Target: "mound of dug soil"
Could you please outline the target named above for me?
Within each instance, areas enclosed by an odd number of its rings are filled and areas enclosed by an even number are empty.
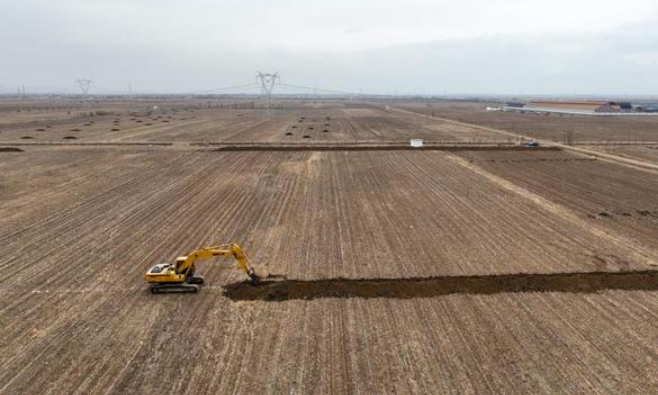
[[[233,300],[261,300],[270,301],[305,300],[323,298],[390,298],[401,299],[426,298],[459,293],[466,294],[488,294],[532,292],[593,293],[608,290],[658,290],[658,271],[629,271],[625,272],[594,272],[541,274],[537,273],[517,274],[430,277],[426,278],[392,279],[346,279],[342,278],[314,280],[287,280],[279,281],[264,279],[259,285],[253,286],[247,283],[236,283],[224,286],[224,295]],[[268,279],[276,278],[270,275]]]

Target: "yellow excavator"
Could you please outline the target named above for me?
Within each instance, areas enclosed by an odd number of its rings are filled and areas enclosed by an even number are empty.
[[[233,256],[236,260],[238,265],[245,273],[248,277],[251,284],[256,285],[260,280],[253,268],[249,263],[249,259],[244,251],[238,244],[234,243],[204,248],[193,251],[187,256],[178,257],[173,264],[164,263],[156,265],[149,269],[145,275],[145,279],[151,286],[151,293],[177,292],[194,293],[198,292],[199,285],[204,283],[203,277],[194,274],[195,270],[195,263],[198,261],[218,257]]]

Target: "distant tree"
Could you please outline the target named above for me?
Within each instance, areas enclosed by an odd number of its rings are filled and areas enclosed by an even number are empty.
[[[565,135],[565,144],[568,145],[572,145],[573,143],[573,136],[574,134],[572,130],[568,131],[567,131]]]

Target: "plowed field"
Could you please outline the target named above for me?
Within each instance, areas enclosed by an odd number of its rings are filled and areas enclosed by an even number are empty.
[[[557,114],[543,114],[493,111],[486,111],[486,106],[501,106],[500,103],[493,104],[477,103],[447,103],[422,104],[414,103],[399,103],[399,107],[411,111],[434,116],[512,132],[538,139],[563,142],[569,139],[574,142],[601,142],[614,143],[634,141],[654,142],[658,141],[658,116],[648,116],[610,117]]]
[[[0,394],[278,394],[601,393],[652,393],[658,387],[658,267],[656,174],[561,151],[284,151],[225,151],[184,145],[168,146],[21,146],[22,152],[0,151],[0,292]],[[335,134],[336,141],[404,140],[419,133],[435,141],[473,141],[483,132],[410,114],[394,114],[364,105],[359,108],[297,108],[281,111],[281,117],[265,120],[255,112],[233,121],[220,120],[229,110],[206,110],[203,120],[112,135],[99,130],[85,136],[89,141],[139,140],[193,142],[217,137],[250,142],[283,141],[294,124],[314,125],[312,139]],[[244,245],[259,273],[267,275],[260,287],[250,286],[231,260],[205,260],[197,268],[207,282],[196,295],[152,295],[142,277],[148,268],[199,247],[233,241]],[[327,120],[332,131],[321,132]]]
[[[81,109],[62,111],[35,110],[32,118],[26,116],[26,110],[11,110],[0,111],[0,142],[134,142],[138,141],[151,142],[165,141],[196,142],[236,141],[243,142],[284,141],[310,142],[325,141],[407,141],[411,138],[421,138],[431,141],[510,141],[509,137],[468,127],[463,127],[439,120],[429,120],[409,114],[387,111],[371,105],[364,104],[352,109],[294,106],[273,110],[271,117],[265,117],[262,111],[257,109],[206,108],[202,106],[195,108],[182,104],[170,104],[155,112],[148,110],[131,111],[117,105],[108,104],[97,111],[108,115],[90,116]]]

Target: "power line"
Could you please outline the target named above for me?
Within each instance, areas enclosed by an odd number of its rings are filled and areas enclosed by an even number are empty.
[[[336,90],[320,88],[316,87],[310,87],[299,85],[286,84],[282,84],[280,85],[294,88],[310,90],[317,93],[318,91],[336,94],[340,94],[352,96],[357,96],[357,93]]]
[[[94,86],[97,92],[102,90],[103,94],[113,95],[124,95],[127,93],[123,90],[120,90],[112,88],[101,86],[94,84]]]
[[[251,83],[249,84],[245,84],[232,86],[216,88],[200,90],[196,91],[187,92],[187,94],[192,94],[209,93],[217,91],[221,91],[237,89],[242,88],[252,87],[256,87],[259,85],[255,83]]]

